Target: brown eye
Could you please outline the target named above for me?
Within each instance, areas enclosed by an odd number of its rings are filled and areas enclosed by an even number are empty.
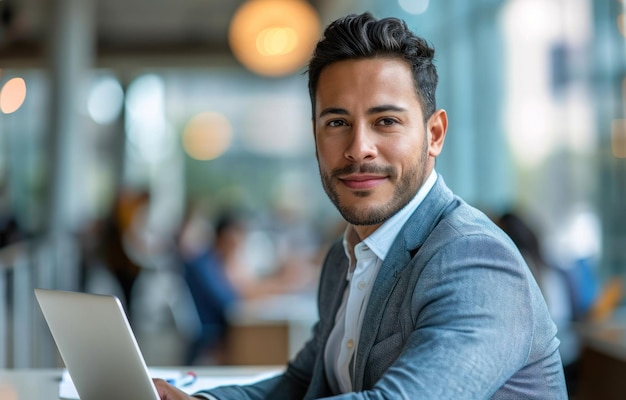
[[[346,125],[344,121],[342,120],[329,120],[326,125],[330,127],[337,127]]]
[[[391,126],[396,124],[398,122],[394,119],[390,118],[384,118],[380,120],[379,120],[378,124],[380,125],[387,126]]]

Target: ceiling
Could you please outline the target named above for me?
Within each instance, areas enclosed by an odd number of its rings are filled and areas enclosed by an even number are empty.
[[[139,63],[148,59],[164,65],[186,63],[205,62],[207,58],[231,58],[227,40],[229,23],[236,10],[246,0],[0,0],[0,67],[25,67],[44,62],[52,25],[55,20],[55,5],[64,4],[73,7],[92,1],[95,18],[96,63],[111,63],[122,60]],[[362,11],[374,0],[308,0],[318,12],[323,24],[345,13]],[[68,15],[61,18],[64,24],[72,15]]]

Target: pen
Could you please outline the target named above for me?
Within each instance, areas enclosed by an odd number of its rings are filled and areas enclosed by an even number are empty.
[[[188,386],[195,382],[196,378],[196,374],[193,372],[187,372],[187,373],[178,378],[167,379],[166,381],[170,384],[177,387],[183,387]]]

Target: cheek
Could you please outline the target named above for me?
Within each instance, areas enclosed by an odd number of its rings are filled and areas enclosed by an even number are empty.
[[[330,175],[332,170],[336,167],[332,166],[334,165],[327,162],[322,158],[318,158],[318,167],[321,175]]]
[[[332,164],[342,157],[342,153],[339,146],[333,144],[328,141],[325,142],[317,140],[316,143],[316,154],[320,165],[325,164]]]
[[[423,151],[423,143],[416,141],[390,141],[383,152],[381,152],[389,163],[402,167],[403,166],[410,166],[416,163],[420,159],[420,155]]]

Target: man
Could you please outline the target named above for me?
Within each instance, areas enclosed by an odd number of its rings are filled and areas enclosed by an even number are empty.
[[[377,20],[367,13],[341,18],[328,26],[309,63],[309,88],[313,110],[313,127],[320,173],[325,191],[349,224],[342,240],[332,245],[323,266],[318,293],[319,320],[308,343],[290,363],[282,375],[250,386],[227,387],[196,394],[198,398],[237,399],[313,399],[333,396],[340,399],[567,399],[555,328],[539,290],[526,264],[510,239],[483,214],[453,194],[434,170],[435,160],[442,150],[447,127],[447,115],[435,105],[437,76],[433,61],[434,50],[422,39],[410,32],[403,21],[391,18]],[[187,399],[186,395],[156,380],[162,400]]]

